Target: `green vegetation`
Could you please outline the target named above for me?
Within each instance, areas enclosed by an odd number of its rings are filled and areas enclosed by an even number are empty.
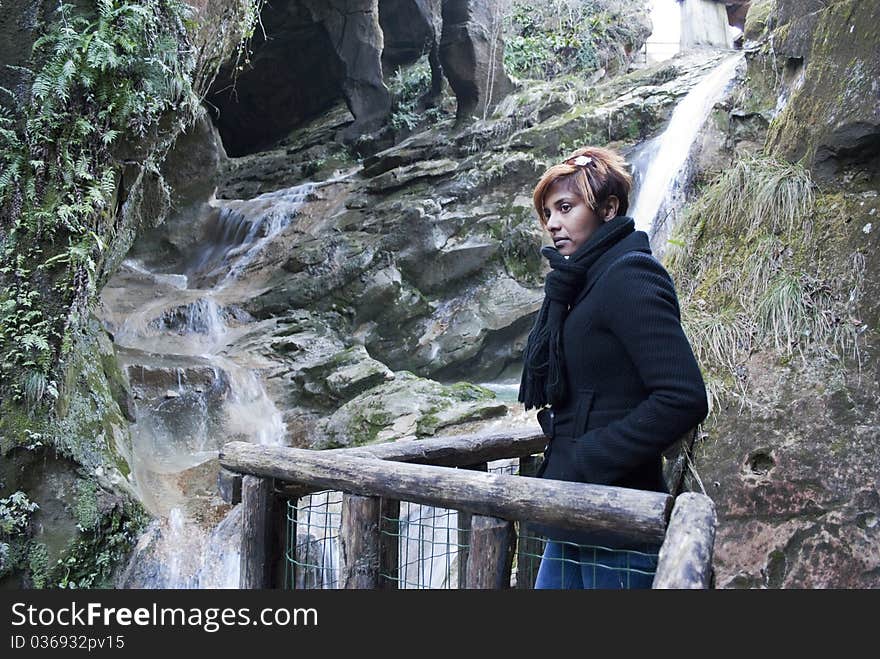
[[[746,403],[745,363],[754,351],[771,351],[781,363],[788,363],[796,356],[842,364],[849,356],[859,360],[859,347],[864,326],[854,313],[860,298],[865,256],[857,252],[846,259],[822,259],[821,255],[845,247],[844,218],[830,197],[817,197],[809,173],[801,167],[760,155],[741,160],[711,183],[687,210],[685,218],[671,241],[665,259],[680,293],[683,324],[705,373],[713,403],[732,393]]]
[[[425,109],[419,106],[431,90],[432,74],[426,55],[412,66],[398,68],[392,76],[389,82],[389,89],[393,100],[390,126],[396,131],[411,131],[421,125],[434,123],[443,118],[444,114],[441,107],[430,107]]]
[[[118,180],[122,165],[114,151],[121,136],[140,140],[156,129],[161,117],[173,111],[178,122],[189,122],[200,104],[188,80],[195,64],[183,23],[188,11],[183,3],[155,0],[139,2],[99,0],[94,15],[77,14],[69,4],[58,4],[56,23],[34,43],[35,60],[43,65],[33,73],[29,101],[15,117],[7,104],[0,114],[0,205],[3,211],[0,274],[6,284],[0,294],[0,371],[5,391],[15,401],[34,405],[59,396],[55,365],[70,349],[71,330],[82,322],[95,295],[106,251],[114,238]],[[158,169],[146,153],[146,169]]]
[[[117,504],[104,514],[96,514],[88,527],[81,528],[79,536],[68,548],[63,557],[47,568],[43,577],[45,587],[58,588],[113,588],[111,577],[114,568],[128,555],[147,519],[140,506]],[[81,504],[77,501],[77,513]]]
[[[20,81],[13,90],[0,87],[0,450],[4,460],[15,446],[50,448],[80,464],[87,474],[116,471],[125,476],[126,423],[117,405],[125,390],[113,352],[94,347],[103,337],[90,313],[100,287],[127,250],[141,221],[160,222],[168,204],[154,203],[145,181],[156,182],[159,194],[167,191],[158,167],[177,135],[201,113],[201,100],[221,62],[237,52],[238,71],[247,64],[248,44],[264,0],[236,0],[218,16],[203,12],[212,25],[198,25],[190,8],[180,0],[96,0],[92,3],[58,2],[36,34],[23,32],[22,42],[35,37],[27,67],[15,67]],[[75,536],[54,565],[49,558],[57,550],[31,538],[30,527],[0,539],[0,577],[22,571],[25,586],[108,585],[110,570],[129,548],[143,511],[135,504],[119,500],[110,507],[95,504],[101,490],[91,478],[81,481],[70,513],[79,524]],[[4,504],[7,513],[17,504],[13,494]],[[196,36],[207,42],[197,48]]]
[[[108,264],[132,227],[121,226],[122,170],[134,166],[159,178],[162,136],[173,136],[201,114],[201,94],[220,63],[197,61],[191,35],[198,29],[189,7],[181,0],[98,0],[90,11],[59,2],[52,22],[33,44],[32,70],[23,71],[31,86],[24,98],[0,87],[0,282],[0,385],[3,396],[32,408],[55,401],[61,393],[57,366],[71,350],[73,331],[85,322]],[[247,42],[254,29],[263,0],[240,0],[236,16],[239,69],[247,63]]]
[[[627,61],[627,49],[631,50],[637,42],[647,37],[648,33],[640,29],[638,21],[629,20],[621,12],[620,8],[607,0],[558,0],[543,2],[524,0],[513,0],[505,21],[505,69],[514,76],[525,78],[547,79],[566,74],[589,74],[601,68],[616,69],[624,68]]]
[[[26,493],[22,491],[16,491],[9,496],[0,500],[0,579],[29,561],[29,552],[30,548],[28,538],[31,515],[40,508],[35,502],[30,501]]]

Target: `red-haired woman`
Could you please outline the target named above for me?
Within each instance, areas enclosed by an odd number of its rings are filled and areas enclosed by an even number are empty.
[[[545,478],[665,492],[661,456],[676,440],[706,418],[707,401],[704,383],[692,349],[681,327],[678,301],[671,277],[652,254],[646,232],[635,230],[634,221],[626,215],[632,180],[622,156],[609,149],[586,146],[544,173],[533,192],[534,205],[543,226],[554,242],[541,250],[552,268],[545,281],[545,299],[526,346],[519,399],[527,409],[540,408],[538,418],[549,441],[539,475]],[[629,543],[611,533],[574,533],[547,527],[538,530],[548,537],[535,588],[650,588],[659,547]]]

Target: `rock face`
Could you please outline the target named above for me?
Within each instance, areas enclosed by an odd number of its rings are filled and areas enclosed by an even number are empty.
[[[804,227],[765,233],[764,246],[778,241],[778,249],[763,253],[760,239],[725,238],[723,228],[707,223],[689,258],[693,264],[719,258],[737,273],[724,287],[730,297],[712,296],[725,270],[708,269],[709,276],[689,283],[687,276],[678,278],[685,318],[709,311],[719,318],[737,308],[732,301],[748,295],[742,286],[747,264],[772,256],[767,281],[786,271],[805,307],[791,322],[803,323],[801,332],[780,338],[770,322],[768,331],[748,330],[732,364],[723,368],[741,393],[720,399],[698,448],[696,464],[703,486],[716,503],[719,521],[714,565],[718,587],[875,588],[880,584],[880,449],[875,439],[880,433],[880,356],[877,330],[880,324],[880,260],[876,217],[880,214],[878,151],[877,38],[873,31],[880,17],[875,3],[844,0],[808,3],[780,0],[753,3],[746,22],[748,75],[730,104],[715,115],[723,135],[720,142],[741,153],[759,153],[803,162],[817,181]],[[766,294],[755,316],[734,321],[766,325],[772,295]],[[702,365],[714,373],[720,362],[707,353]],[[733,329],[732,314],[718,326]],[[767,201],[767,218],[776,212]]]
[[[423,105],[428,106],[435,104],[442,91],[443,77],[439,53],[440,39],[442,28],[441,0],[381,0],[380,5],[380,23],[385,39],[385,48],[382,55],[384,69],[389,72],[399,66],[415,62],[427,53],[431,72],[431,82],[430,89],[423,101]]]
[[[336,50],[328,32],[303,2],[296,0],[268,3],[260,16],[266,31],[256,30],[249,65],[237,63],[241,70],[228,66],[221,70],[208,98],[217,109],[215,120],[229,155],[239,156],[265,148],[277,141],[298,124],[321,113],[344,96],[342,80],[345,75],[345,64]],[[369,59],[361,65],[366,69],[371,65]],[[373,71],[371,75],[374,80],[381,72]]]
[[[743,30],[746,17],[753,0],[725,0],[725,4],[727,12],[729,24]]]
[[[431,88],[423,105],[432,105],[441,92],[444,71],[458,99],[460,119],[490,109],[513,88],[502,66],[503,48],[500,7],[487,0],[450,0],[441,4],[439,0],[284,0],[266,5],[261,16],[265,35],[259,30],[253,42],[253,55],[246,64],[239,62],[225,68],[215,83],[209,99],[217,109],[216,121],[229,154],[240,156],[266,149],[287,135],[293,128],[329,109],[335,102],[343,98],[353,119],[335,136],[347,144],[386,125],[393,102],[382,74],[427,54],[432,70]]]
[[[624,148],[657,129],[676,103],[711,67],[715,59],[687,58],[601,86],[584,87],[574,109],[552,83],[536,84],[508,98],[490,119],[457,131],[449,121],[364,160],[362,171],[348,179],[320,187],[295,224],[300,230],[283,233],[276,241],[277,256],[266,253],[253,264],[267,278],[264,290],[242,304],[257,319],[279,316],[296,307],[343,314],[349,335],[358,337],[370,355],[395,371],[408,370],[422,376],[462,379],[495,377],[516,360],[541,297],[540,233],[529,198],[531,186],[561,150],[568,150],[579,137],[602,143],[610,137]]]
[[[342,136],[350,141],[363,133],[374,131],[380,127],[390,113],[391,97],[382,79],[381,56],[383,48],[383,34],[379,24],[379,0],[305,0],[306,5],[316,19],[320,20],[325,29],[343,67],[341,85],[347,103],[355,121]]]
[[[202,148],[186,146],[200,161],[221,163],[217,197],[260,197],[239,201],[192,199],[166,225],[145,233],[132,253],[152,274],[139,273],[137,263],[123,270],[105,291],[105,301],[114,311],[104,318],[118,334],[138,325],[153,335],[150,351],[218,335],[223,358],[258,369],[268,394],[282,413],[288,441],[299,446],[322,446],[425,436],[506,411],[486,390],[466,390],[446,383],[515,378],[519,357],[543,295],[542,237],[529,196],[537,177],[580,137],[604,143],[610,136],[622,150],[658,130],[680,98],[713,66],[715,58],[686,57],[596,86],[583,81],[537,82],[509,97],[487,118],[461,127],[450,114],[435,125],[359,162],[329,146],[344,120],[341,106],[291,133],[268,152],[225,159],[206,131]],[[209,410],[225,395],[224,375],[195,358],[175,364],[171,357],[125,352],[136,395],[169,414],[194,402]],[[218,279],[199,275],[192,261],[220,234],[229,234],[205,269],[239,272],[237,281],[217,292],[212,315],[197,296],[208,293],[174,288],[180,285],[205,289]],[[276,205],[304,175],[317,182],[292,215]],[[235,260],[251,250],[242,235],[258,238],[283,219],[280,229],[240,272]],[[371,410],[382,410],[387,422],[365,426],[362,417]],[[236,209],[235,223],[222,230],[216,214]],[[393,418],[407,403],[406,422]],[[182,378],[193,387],[174,386]]]
[[[784,77],[789,83],[787,104],[769,130],[768,147],[793,161],[804,158],[821,179],[838,175],[850,164],[864,164],[876,168],[880,154],[880,107],[878,83],[880,79],[880,60],[873,51],[865,49],[864,44],[877,43],[877,8],[873,2],[832,2],[827,8],[823,5],[810,13],[800,11],[781,26],[787,7],[780,3],[780,24],[776,31],[781,40],[775,45],[779,58],[785,57]]]
[[[440,47],[440,59],[446,76],[458,99],[457,117],[459,121],[467,120],[472,116],[485,118],[492,108],[514,88],[503,68],[502,9],[499,4],[477,0],[445,0],[442,7],[443,29]]]

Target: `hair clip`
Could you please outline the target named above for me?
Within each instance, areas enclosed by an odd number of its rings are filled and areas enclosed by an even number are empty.
[[[567,160],[566,162],[573,165],[581,167],[585,166],[593,162],[592,158],[588,156],[581,155],[574,158]]]

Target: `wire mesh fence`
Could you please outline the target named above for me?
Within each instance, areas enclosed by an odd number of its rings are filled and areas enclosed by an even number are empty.
[[[382,585],[405,589],[454,589],[466,587],[465,576],[470,543],[470,513],[401,501],[393,514],[381,513],[379,521],[382,539],[397,546],[397,567],[379,571]],[[657,554],[649,551],[614,551],[603,547],[560,542],[546,558],[547,539],[531,533],[529,522],[516,522],[517,544],[511,572],[511,588],[533,588],[543,558],[547,561],[545,569],[551,569],[563,583],[604,584],[616,583],[625,588],[652,578],[656,567]],[[340,564],[339,531],[341,522],[342,492],[322,491],[287,504],[287,535],[284,583],[286,589],[332,589],[340,587]],[[491,473],[518,475],[520,462],[513,459],[490,463],[487,470]]]

